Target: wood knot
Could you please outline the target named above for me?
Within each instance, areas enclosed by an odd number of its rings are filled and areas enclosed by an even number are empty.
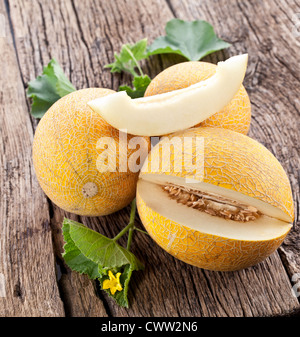
[[[13,296],[19,298],[23,303],[24,299],[23,292],[21,286],[20,281],[18,280],[14,287],[14,289]]]

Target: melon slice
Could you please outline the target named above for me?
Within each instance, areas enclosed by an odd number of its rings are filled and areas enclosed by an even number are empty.
[[[88,105],[112,126],[120,130],[127,130],[129,134],[144,136],[158,136],[167,134],[186,129],[200,123],[219,111],[231,101],[241,87],[246,71],[248,57],[247,53],[242,55],[234,56],[223,62],[218,63],[215,75],[205,80],[185,88],[157,95],[135,99],[131,99],[125,91],[119,92],[105,97],[101,97],[87,103]]]

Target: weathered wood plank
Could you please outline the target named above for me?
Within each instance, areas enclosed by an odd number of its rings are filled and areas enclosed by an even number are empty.
[[[295,14],[300,11],[299,3],[293,0],[283,1],[231,1],[229,6],[227,1],[203,1],[199,3],[188,1],[171,0],[170,4],[174,14],[178,16],[185,12],[188,19],[202,18],[211,22],[222,37],[233,44],[228,51],[232,55],[243,52],[249,52],[249,62],[245,86],[250,95],[252,106],[253,116],[249,135],[263,144],[272,152],[281,163],[288,174],[292,187],[295,205],[295,218],[294,227],[279,250],[290,280],[293,275],[300,272],[300,211],[299,207],[300,193],[299,180],[300,154],[300,118],[299,83],[300,79],[299,64],[300,59],[299,55],[300,39],[299,34],[295,34],[296,25]]]
[[[267,142],[268,136],[273,141],[278,139],[271,131],[279,125],[273,125],[279,120],[266,116],[270,108],[272,112],[278,111],[273,103],[274,92],[268,88],[270,82],[283,81],[275,71],[269,79],[268,58],[257,54],[258,44],[253,33],[249,33],[252,24],[246,20],[243,9],[249,17],[257,16],[257,8],[262,2],[256,1],[253,6],[239,5],[234,1],[227,10],[228,2],[202,1],[131,1],[43,1],[35,2],[20,0],[9,0],[13,28],[17,37],[16,44],[22,77],[25,83],[36,76],[51,57],[56,57],[74,84],[77,88],[101,86],[117,89],[120,84],[128,81],[130,77],[113,75],[103,69],[103,65],[112,61],[113,51],[118,51],[122,43],[133,42],[146,36],[151,40],[163,32],[164,23],[175,15],[185,19],[203,18],[213,23],[220,36],[233,43],[230,54],[248,51],[250,55],[250,62],[246,84],[255,108],[252,129],[259,131],[250,134],[273,150],[271,141]],[[277,252],[272,255],[267,261],[247,270],[231,273],[217,273],[206,271],[189,266],[173,258],[159,248],[150,238],[138,233],[133,240],[133,251],[146,265],[146,272],[138,272],[134,274],[131,284],[131,308],[127,310],[118,307],[106,295],[100,292],[101,300],[94,296],[94,286],[86,278],[65,270],[59,282],[67,314],[74,316],[94,315],[133,316],[244,316],[275,315],[285,313],[297,308],[299,303],[291,294],[291,285]],[[110,216],[95,218],[82,218],[62,212],[55,207],[51,221],[57,261],[61,264],[62,242],[60,224],[64,214],[102,233],[112,237],[128,222],[130,210],[126,209]],[[145,72],[152,76],[179,58],[152,57],[150,61],[144,63]],[[296,122],[294,110],[287,109],[287,114],[293,120],[288,123],[295,141]],[[286,150],[285,165],[290,166],[287,153],[291,148],[288,140],[279,138]],[[262,39],[268,32],[271,41],[277,38],[268,31],[262,33],[256,28],[256,34]],[[283,16],[275,3],[271,10],[276,14],[277,20]],[[89,308],[89,303],[98,303],[92,312]],[[87,282],[90,286],[81,290],[81,284]],[[262,23],[256,18],[256,25],[261,28]],[[294,163],[288,173],[294,174]],[[102,301],[106,302],[106,310],[103,309]],[[224,57],[223,53],[218,53],[217,57]],[[294,88],[289,95],[293,97]],[[215,55],[211,60],[217,60]]]
[[[1,132],[0,149],[1,153],[0,160],[0,193],[1,197],[0,210],[0,267],[1,279],[5,283],[1,285],[2,291],[0,299],[0,316],[64,316],[63,304],[60,298],[55,276],[55,263],[53,256],[49,214],[47,201],[34,176],[31,157],[31,146],[33,135],[33,130],[29,115],[24,93],[24,87],[22,83],[5,9],[4,2],[0,1],[0,12],[5,22],[5,32],[0,38],[0,52],[2,63],[0,81],[0,128]]]

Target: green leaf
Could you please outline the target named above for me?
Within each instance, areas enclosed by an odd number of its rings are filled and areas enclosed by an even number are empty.
[[[129,251],[118,244],[114,239],[110,239],[96,232],[77,222],[68,219],[64,219],[63,226],[63,232],[66,243],[64,247],[65,251],[63,256],[66,262],[71,269],[82,273],[86,273],[92,278],[98,277],[102,286],[103,281],[108,278],[107,274],[110,269],[114,274],[118,272],[122,272],[120,279],[123,290],[119,291],[112,295],[109,290],[105,290],[117,301],[119,305],[128,307],[128,301],[127,297],[129,282],[131,277],[132,271],[144,269],[143,264]],[[95,270],[97,265],[97,273]]]
[[[89,259],[94,262],[109,269],[117,268],[130,264],[134,270],[144,269],[142,263],[129,251],[121,246],[115,241],[102,235],[99,233],[92,230],[81,224],[71,220],[65,219],[63,223],[68,223],[70,227],[69,232],[72,239],[77,248]]]
[[[119,73],[123,71],[133,75],[134,76],[138,76],[134,68],[138,68],[140,76],[144,75],[139,65],[138,61],[147,58],[147,38],[141,40],[134,44],[125,44],[123,45],[119,54],[114,53],[115,58],[115,62],[112,63],[105,66],[105,68],[110,68],[112,73],[117,72]]]
[[[151,81],[150,77],[147,75],[143,75],[145,76],[135,76],[133,82],[132,81],[133,87],[133,88],[130,87],[126,85],[122,86],[119,87],[119,91],[126,91],[128,95],[132,98],[136,98],[143,97],[146,90]]]
[[[31,114],[36,118],[42,118],[46,112],[57,100],[66,95],[76,90],[69,80],[67,78],[64,73],[62,69],[55,59],[52,59],[44,69],[42,75],[38,76],[35,80],[30,81],[28,84],[27,96],[32,98]]]
[[[162,54],[167,53],[175,53],[183,56],[192,61],[197,61],[201,59],[205,56],[216,51],[229,47],[231,45],[217,37],[212,26],[208,22],[200,20],[192,21],[186,21],[178,19],[173,19],[167,22],[165,30],[167,35],[159,37],[148,47],[148,55]]]
[[[84,273],[88,275],[90,279],[95,279],[100,276],[98,269],[98,265],[89,259],[84,256],[81,252],[76,246],[70,235],[70,224],[69,220],[65,219],[63,223],[63,226],[62,230],[65,243],[64,248],[64,252],[62,255],[66,263],[71,269],[80,273]]]

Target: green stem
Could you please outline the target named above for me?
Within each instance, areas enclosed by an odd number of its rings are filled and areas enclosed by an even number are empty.
[[[130,220],[129,221],[128,225],[117,235],[112,239],[115,241],[117,241],[119,239],[131,229],[133,229],[134,225],[135,216],[136,212],[136,200],[134,199],[131,204]],[[130,241],[131,241],[132,232],[131,230]]]
[[[137,60],[129,48],[125,45],[124,47],[128,53],[129,53],[133,60],[140,73],[141,76],[144,76],[144,74]]]
[[[132,240],[132,236],[134,229],[135,228],[130,228],[129,231],[127,243],[127,249],[129,252],[131,244]]]
[[[128,232],[128,231],[132,226],[133,225],[129,224],[111,240],[116,241],[122,237],[122,236]]]
[[[136,199],[134,199],[131,203],[131,208],[130,217],[129,224],[135,225],[134,224],[136,212]]]
[[[149,235],[147,232],[136,227],[133,228],[133,229],[140,232],[145,234],[148,235]]]

